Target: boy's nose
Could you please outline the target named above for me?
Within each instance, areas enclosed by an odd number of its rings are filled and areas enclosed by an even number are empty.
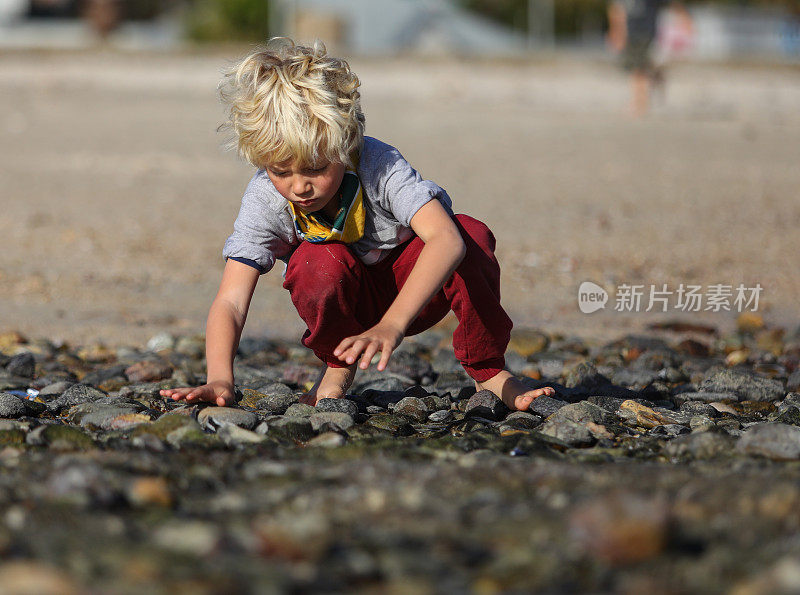
[[[294,194],[299,196],[307,193],[311,188],[311,186],[307,179],[303,177],[294,177],[292,185],[292,190]]]

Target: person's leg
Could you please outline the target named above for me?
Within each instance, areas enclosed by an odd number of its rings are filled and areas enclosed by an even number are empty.
[[[504,367],[504,355],[509,339],[512,323],[500,304],[500,268],[494,255],[495,239],[487,226],[474,218],[464,215],[456,215],[454,220],[466,245],[466,255],[451,277],[411,324],[406,335],[417,334],[437,323],[452,309],[459,323],[453,335],[454,353],[470,376],[477,381],[485,380],[497,374]],[[403,247],[402,253],[396,256],[392,269],[397,290],[402,287],[416,262],[424,244],[421,239],[415,238]]]
[[[340,341],[346,337],[359,334],[374,323],[380,315],[373,286],[369,281],[363,263],[343,244],[338,242],[319,244],[303,242],[294,252],[288,263],[284,284],[300,316],[308,327],[302,338],[302,344],[313,350],[316,356],[324,362],[326,366],[314,386],[303,401],[314,405],[319,398],[337,398],[345,395],[355,376],[356,365],[349,366],[334,356],[333,352]]]
[[[459,323],[453,335],[454,352],[467,373],[474,379],[478,390],[486,389],[492,391],[512,409],[525,410],[536,397],[555,394],[551,387],[530,390],[504,368],[504,354],[509,341],[512,324],[500,303],[500,269],[494,253],[496,243],[493,234],[485,224],[467,215],[456,215],[455,220],[466,246],[466,255],[444,287],[423,310],[409,328],[407,335],[418,333],[438,322],[452,308]],[[394,262],[393,271],[397,288],[402,287],[415,263],[424,244],[418,237],[405,246]]]

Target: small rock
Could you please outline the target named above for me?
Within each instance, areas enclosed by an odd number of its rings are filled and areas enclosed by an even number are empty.
[[[713,406],[708,403],[697,401],[685,401],[680,407],[680,411],[692,415],[702,415],[710,417],[716,417],[720,414]]]
[[[528,413],[533,413],[545,418],[549,417],[561,408],[568,404],[567,402],[544,395],[537,398],[532,402],[528,409]]]
[[[429,409],[421,398],[410,396],[406,396],[394,405],[393,410],[394,413],[405,415],[414,421],[420,423],[425,421],[428,417],[429,413]]]
[[[336,432],[327,431],[307,441],[305,446],[329,448],[342,446],[346,441],[346,437]]]
[[[428,416],[428,420],[435,423],[444,423],[450,421],[454,418],[452,411],[443,409],[435,411]]]
[[[89,402],[106,397],[107,394],[93,387],[83,384],[75,384],[66,389],[62,394],[54,399],[47,402],[46,404],[49,410],[54,412],[58,412],[78,404]]]
[[[615,416],[594,404],[584,401],[567,405],[561,408],[545,420],[544,424],[537,429],[541,433],[558,439],[573,447],[590,446],[596,442],[597,438],[588,425],[590,423],[605,427],[614,423]]]
[[[126,491],[127,500],[133,505],[139,507],[151,506],[170,507],[174,502],[167,483],[165,479],[161,477],[142,477],[133,481]]]
[[[325,431],[323,429],[345,431],[355,424],[354,418],[347,413],[330,411],[324,411],[315,413],[309,417],[312,428],[315,432]]]
[[[665,450],[669,456],[692,460],[703,460],[726,456],[730,456],[734,452],[735,439],[723,432],[713,431],[697,432],[679,436],[667,443]]]
[[[216,549],[220,539],[219,531],[213,523],[201,521],[170,521],[155,529],[153,539],[157,547],[179,554],[200,557],[205,557],[211,554]]]
[[[211,406],[201,410],[198,415],[198,420],[202,426],[207,427],[210,425],[220,426],[226,424],[230,424],[244,428],[248,430],[254,428],[258,421],[258,417],[254,413],[240,409],[228,407],[217,407]]]
[[[130,382],[138,383],[145,382],[152,382],[170,378],[173,373],[173,367],[167,363],[148,360],[135,363],[123,372]]]
[[[333,399],[329,398],[323,398],[318,401],[316,405],[316,411],[338,412],[345,413],[354,418],[358,415],[358,406],[352,401],[346,398]]]
[[[684,403],[691,401],[695,402],[697,401],[707,403],[722,401],[738,401],[739,399],[738,395],[728,392],[699,392],[688,392],[675,394],[672,398],[678,406],[682,407]]]
[[[645,561],[656,557],[663,551],[667,543],[668,523],[668,508],[664,502],[635,494],[622,492],[611,494],[578,507],[570,516],[570,531],[574,538],[594,556],[614,566],[621,566]]]
[[[3,592],[12,595],[78,595],[86,592],[85,588],[76,583],[67,573],[43,563],[31,561],[8,561],[0,564],[0,584]]]
[[[689,424],[689,426],[692,432],[704,432],[709,431],[716,427],[714,420],[708,416],[704,415],[696,415],[691,417]]]
[[[789,405],[787,406],[782,406],[776,411],[772,413],[768,416],[768,421],[782,423],[791,425],[800,426],[800,408],[793,405]]]
[[[575,366],[569,373],[565,381],[565,386],[569,388],[579,388],[590,391],[606,385],[610,384],[609,379],[599,373],[595,366],[591,362],[585,361]]]
[[[313,406],[303,403],[298,403],[293,404],[288,407],[284,414],[285,416],[290,417],[308,417],[313,414],[319,411]]]
[[[504,418],[510,410],[501,399],[497,397],[494,393],[488,390],[482,390],[475,393],[469,400],[466,406],[465,413],[470,416],[475,416],[493,420],[500,420]]]
[[[737,451],[749,455],[756,455],[775,460],[793,460],[800,459],[800,427],[778,423],[766,422],[752,425],[743,433],[736,446]]]
[[[268,394],[256,402],[256,409],[275,415],[281,415],[287,412],[290,406],[294,404],[298,404],[298,396],[290,392],[288,394],[278,393]]]
[[[669,439],[681,435],[690,433],[690,429],[682,425],[676,424],[665,424],[663,425],[658,425],[652,428],[648,433],[648,435],[660,438],[665,438]]]
[[[740,401],[774,401],[783,399],[787,391],[781,381],[775,379],[763,378],[748,372],[734,369],[724,369],[710,373],[698,386],[698,392],[725,393],[732,393],[738,396]]]
[[[787,390],[792,391],[796,391],[800,390],[800,369],[799,369],[790,374],[787,380]]]
[[[50,398],[58,396],[62,394],[69,388],[75,384],[75,382],[69,381],[58,381],[47,385],[40,390],[38,396],[43,400],[50,400]]]
[[[391,432],[394,436],[408,436],[416,433],[413,427],[404,416],[392,414],[378,414],[370,417],[366,423],[373,427]]]
[[[267,422],[267,435],[282,437],[289,440],[305,442],[315,435],[309,418],[303,417],[289,416],[287,410],[287,415],[273,419]]]
[[[154,336],[147,342],[146,347],[149,351],[156,352],[173,349],[175,343],[175,339],[171,334],[164,332],[165,333],[160,333]]]
[[[217,430],[217,434],[222,441],[228,446],[244,446],[252,444],[258,444],[265,441],[266,437],[257,433],[232,424],[225,424]]]
[[[29,352],[26,352],[13,356],[5,367],[7,372],[13,375],[26,378],[33,378],[35,373],[35,367],[36,363],[33,354]]]
[[[671,416],[658,412],[653,409],[640,404],[632,400],[626,400],[621,405],[616,414],[627,423],[644,428],[654,428],[661,425],[675,424],[677,420]]]
[[[26,408],[23,400],[11,394],[0,392],[0,418],[16,418],[24,416],[26,413]]]
[[[511,330],[510,339],[508,349],[519,353],[521,356],[526,357],[545,350],[549,346],[550,340],[548,335],[536,329],[521,328]]]

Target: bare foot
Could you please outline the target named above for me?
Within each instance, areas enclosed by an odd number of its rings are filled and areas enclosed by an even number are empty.
[[[477,390],[489,390],[499,397],[510,409],[515,410],[525,411],[535,399],[541,396],[552,396],[556,391],[551,387],[546,387],[532,390],[525,387],[523,383],[508,371],[504,370],[495,376],[483,382],[475,382]]]
[[[325,367],[309,392],[301,396],[299,402],[315,406],[320,399],[327,398],[343,398],[352,384],[358,367],[354,364],[344,368]]]

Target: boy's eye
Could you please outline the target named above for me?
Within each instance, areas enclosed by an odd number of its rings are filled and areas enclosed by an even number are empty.
[[[328,166],[327,164],[323,166],[316,168],[308,168],[306,171],[310,173],[320,173],[324,171],[327,167]]]

